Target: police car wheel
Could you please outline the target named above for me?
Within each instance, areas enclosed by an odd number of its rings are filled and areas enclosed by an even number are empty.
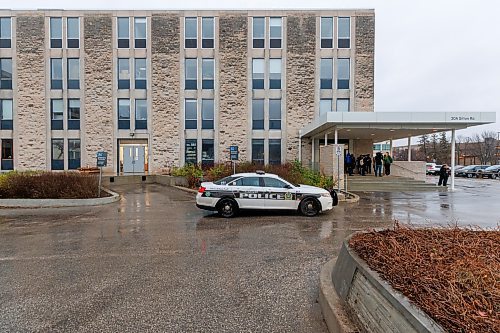
[[[225,198],[220,201],[217,206],[219,215],[226,218],[230,218],[235,216],[237,212],[238,208],[238,206],[235,200],[227,198]]]
[[[305,216],[311,217],[316,215],[319,213],[320,207],[319,209],[319,204],[316,199],[312,198],[306,198],[301,201],[300,206],[300,212]]]

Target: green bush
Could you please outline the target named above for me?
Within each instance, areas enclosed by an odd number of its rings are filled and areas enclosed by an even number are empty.
[[[186,178],[188,182],[188,186],[191,188],[197,187],[203,175],[203,171],[200,166],[193,164],[186,164],[186,165],[180,168],[174,168],[171,173],[174,176],[180,177],[184,177]]]

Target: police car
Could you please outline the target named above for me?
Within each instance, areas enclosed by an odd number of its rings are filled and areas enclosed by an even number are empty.
[[[198,208],[215,211],[224,217],[234,217],[240,209],[299,210],[304,216],[314,216],[321,212],[330,210],[339,202],[335,191],[330,192],[321,188],[305,185],[294,185],[276,175],[259,171],[255,173],[242,173],[229,176],[214,182],[202,182],[196,197],[196,204]]]

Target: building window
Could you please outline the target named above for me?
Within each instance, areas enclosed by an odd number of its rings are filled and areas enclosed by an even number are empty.
[[[135,18],[134,19],[134,47],[137,48],[146,48],[147,29],[146,26],[146,18],[144,17],[137,17]]]
[[[214,48],[214,24],[215,22],[213,17],[203,17],[202,20],[202,48]]]
[[[212,99],[204,99],[203,98],[201,107],[202,123],[202,129],[214,129],[214,100]]]
[[[68,72],[68,89],[80,89],[80,60],[77,58],[69,58],[67,62]]]
[[[79,19],[78,17],[71,17],[67,18],[67,48],[79,48],[79,38],[80,34]]]
[[[1,150],[2,148],[1,155],[1,169],[4,170],[13,170],[13,140],[11,139],[2,139],[1,142]]]
[[[185,102],[185,129],[197,129],[197,100],[193,99],[186,99]]]
[[[130,129],[130,100],[128,99],[118,99],[118,129]]]
[[[254,17],[252,21],[252,33],[253,45],[252,43],[253,48],[264,48],[265,46],[265,18],[263,17]]]
[[[13,103],[12,99],[4,99],[0,100],[0,129],[5,130],[12,130],[13,128]]]
[[[147,129],[147,100],[143,99],[136,99],[135,102],[135,129]]]
[[[63,100],[61,99],[51,99],[51,130],[63,130],[63,125],[64,111]]]
[[[321,44],[321,48],[333,48],[333,27],[334,23],[333,17],[321,17],[321,21],[320,30],[321,39],[320,44]]]
[[[186,58],[185,61],[185,89],[188,90],[196,90],[197,88],[197,59],[195,58]]]
[[[264,100],[262,99],[253,99],[252,102],[252,129],[255,130],[263,130],[264,128]]]
[[[119,17],[117,18],[118,42],[118,48],[129,48],[130,34],[130,29],[129,25],[130,23],[129,17]]]
[[[338,20],[338,48],[350,48],[350,17],[339,17]]]
[[[270,99],[269,102],[269,129],[272,130],[280,130],[281,128],[281,99]]]
[[[185,48],[197,48],[197,18],[195,17],[186,17],[185,20]]]
[[[338,68],[337,70],[338,72],[337,89],[349,89],[350,85],[350,59],[348,58],[342,58],[338,59]]]
[[[147,85],[147,63],[145,58],[136,58],[135,61],[135,89],[146,89]]]
[[[12,32],[11,25],[11,18],[9,17],[3,17],[1,18],[0,19],[0,48],[11,48],[11,36]]]
[[[63,70],[62,59],[60,58],[52,58],[51,60],[50,58],[51,72],[51,89],[55,90],[59,90],[63,89],[63,78],[62,74]]]
[[[332,99],[320,99],[320,104],[319,111],[320,115],[322,115],[332,111]]]
[[[81,164],[81,146],[80,139],[68,139],[68,169],[70,170],[74,170],[80,168]]]
[[[264,59],[252,59],[252,89],[264,89],[264,63],[265,65]]]
[[[272,164],[277,165],[281,164],[281,139],[269,139],[269,164]]]
[[[202,89],[214,89],[214,59],[210,59],[206,58],[202,60]]]
[[[51,17],[50,20],[50,47],[53,48],[62,48],[62,18],[60,17]]]
[[[282,46],[282,18],[280,17],[271,17],[270,20],[270,48],[281,48]]]
[[[52,139],[51,162],[51,169],[54,170],[64,170],[64,139]]]
[[[68,129],[71,130],[79,130],[80,128],[80,100],[78,99],[68,99]]]
[[[333,81],[333,59],[331,58],[321,58],[320,61],[320,89],[332,89],[333,85],[332,83]]]
[[[185,164],[197,164],[197,140],[195,139],[186,139],[185,142]]]
[[[350,101],[348,98],[344,98],[342,99],[337,99],[336,104],[336,108],[337,112],[349,112],[350,110]]]
[[[270,59],[269,62],[269,88],[272,89],[281,89],[281,58],[277,58],[275,59]]]
[[[214,140],[212,139],[203,139],[202,142],[202,165],[207,166],[212,166],[214,163]]]
[[[118,65],[118,89],[130,89],[130,62],[129,58],[119,58],[117,63]]]
[[[12,89],[12,59],[10,58],[4,58],[0,59],[0,89]]]
[[[259,164],[264,164],[264,139],[252,139],[252,163]]]

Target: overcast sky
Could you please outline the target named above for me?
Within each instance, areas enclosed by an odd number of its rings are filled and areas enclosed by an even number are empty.
[[[497,124],[482,126],[462,131],[458,134],[466,135],[485,130],[500,132],[500,30],[499,26],[500,0],[478,0],[474,1],[454,0],[415,0],[411,1],[398,0],[345,0],[341,1],[309,0],[305,1],[265,0],[220,0],[216,1],[198,0],[179,1],[131,0],[110,1],[100,0],[73,1],[67,0],[46,0],[42,1],[28,0],[0,0],[0,8],[21,9],[52,8],[65,9],[251,9],[274,8],[298,9],[303,8],[374,8],[376,16],[375,111],[497,111]]]

